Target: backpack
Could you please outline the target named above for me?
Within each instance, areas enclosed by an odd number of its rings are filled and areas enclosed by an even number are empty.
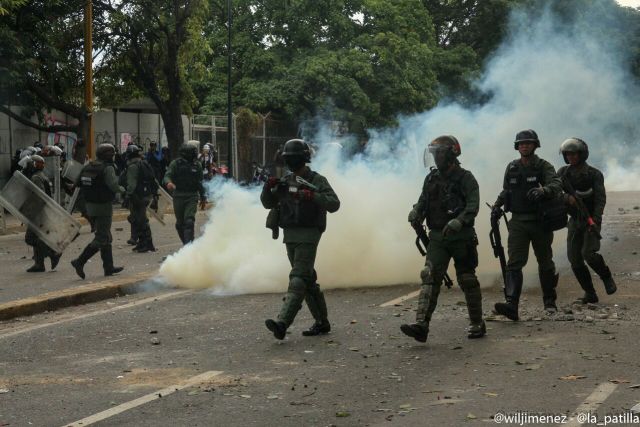
[[[153,169],[146,160],[141,160],[139,165],[137,185],[135,192],[138,196],[144,197],[157,194],[158,184],[155,178],[155,174]]]

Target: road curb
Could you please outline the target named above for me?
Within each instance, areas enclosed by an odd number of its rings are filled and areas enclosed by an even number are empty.
[[[46,311],[53,311],[68,307],[90,303],[138,292],[140,283],[155,276],[158,272],[145,272],[112,280],[107,283],[97,283],[75,287],[47,293],[27,298],[0,304],[0,321],[42,313]]]

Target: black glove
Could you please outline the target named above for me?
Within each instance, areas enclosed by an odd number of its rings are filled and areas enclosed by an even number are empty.
[[[491,221],[494,222],[499,221],[502,216],[503,212],[503,211],[500,206],[494,205],[491,210]]]
[[[541,199],[545,196],[545,193],[544,188],[540,187],[534,187],[527,192],[527,198],[531,201],[537,201]]]

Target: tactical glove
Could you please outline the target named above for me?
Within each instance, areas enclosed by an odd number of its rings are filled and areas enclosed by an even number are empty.
[[[541,199],[545,196],[545,191],[543,187],[534,187],[527,192],[527,198],[531,201],[537,201]]]
[[[315,192],[313,190],[307,189],[300,189],[299,191],[295,193],[295,197],[300,200],[308,201],[312,201],[313,200],[315,196]]]
[[[264,183],[265,190],[270,190],[275,187],[276,187],[278,183],[278,179],[275,177],[269,177],[265,184]]]
[[[458,232],[462,229],[462,223],[460,220],[456,219],[451,219],[443,229],[443,234],[446,236],[457,233]]]

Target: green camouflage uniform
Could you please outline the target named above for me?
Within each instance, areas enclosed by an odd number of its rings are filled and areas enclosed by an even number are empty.
[[[135,157],[127,161],[126,178],[126,193],[129,199],[129,209],[130,213],[128,217],[128,221],[131,225],[132,230],[131,234],[139,239],[139,246],[150,244],[152,245],[152,235],[146,210],[151,201],[152,195],[142,195],[138,193],[139,185],[139,181],[142,180],[142,159],[139,157]]]
[[[542,186],[545,198],[549,199],[560,195],[562,191],[562,184],[552,165],[535,154],[531,156],[530,162],[526,167],[520,159],[510,162],[506,169],[503,184],[503,190],[496,201],[495,206],[505,206],[505,211],[513,213],[508,228],[508,250],[507,277],[517,276],[520,283],[522,282],[522,270],[528,260],[530,244],[532,246],[538,263],[538,269],[544,300],[550,302],[555,301],[557,278],[552,249],[553,232],[545,230],[539,218],[537,202],[530,201],[527,197],[527,192],[532,188]]]
[[[415,217],[420,223],[426,218],[429,229],[430,242],[428,247],[425,266],[421,273],[422,282],[416,319],[416,323],[428,330],[431,317],[436,307],[441,285],[451,259],[453,258],[458,282],[465,295],[471,325],[482,325],[482,297],[479,283],[474,271],[478,265],[477,238],[474,227],[474,222],[479,210],[479,186],[472,173],[456,165],[453,170],[445,174],[436,169],[432,169],[425,179],[418,202],[414,205]],[[443,229],[452,219],[457,219],[462,225],[460,231],[444,236]]]
[[[191,162],[181,157],[171,162],[165,174],[164,181],[165,185],[172,182],[176,187],[172,195],[174,211],[176,219],[176,229],[182,242],[187,244],[195,239],[195,218],[198,206],[198,200],[205,200],[205,190],[203,184],[203,168],[199,161],[195,159]]]
[[[590,273],[585,263],[589,265],[603,281],[611,278],[611,272],[603,258],[598,252],[600,248],[600,239],[599,232],[601,227],[603,214],[606,203],[606,193],[603,174],[597,169],[589,165],[585,162],[578,166],[565,166],[559,169],[558,174],[563,181],[568,181],[571,188],[580,193],[587,194],[582,200],[590,215],[596,223],[595,230],[589,230],[587,225],[586,218],[582,218],[575,207],[569,206],[570,219],[568,224],[567,247],[567,255],[573,271],[584,290],[595,293]]]
[[[291,325],[304,300],[317,323],[323,323],[327,322],[327,309],[324,296],[319,287],[314,266],[317,248],[322,234],[326,227],[326,212],[333,213],[339,209],[340,201],[325,177],[305,167],[304,172],[299,176],[317,187],[312,201],[295,200],[289,191],[289,186],[297,186],[294,173],[283,177],[280,184],[273,189],[264,188],[261,194],[261,202],[266,209],[279,209],[279,225],[283,230],[287,253],[292,269],[289,275],[289,285],[283,306],[277,318],[288,327]]]

